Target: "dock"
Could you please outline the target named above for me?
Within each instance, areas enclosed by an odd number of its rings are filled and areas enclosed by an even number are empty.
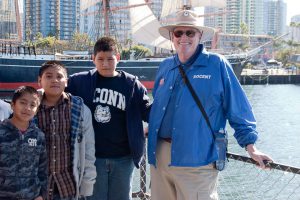
[[[244,69],[239,80],[242,85],[250,85],[269,84],[300,84],[300,71],[294,70],[289,70],[281,68],[271,68],[269,69]]]

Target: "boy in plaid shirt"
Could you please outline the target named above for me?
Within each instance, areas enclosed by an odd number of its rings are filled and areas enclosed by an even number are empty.
[[[39,71],[38,83],[43,88],[43,94],[41,98],[41,104],[37,116],[37,122],[40,129],[44,131],[46,138],[46,143],[48,155],[49,178],[47,197],[48,200],[77,200],[92,195],[96,176],[96,172],[94,164],[95,160],[94,132],[92,124],[91,112],[84,104],[82,98],[63,92],[67,83],[67,72],[65,67],[60,63],[56,61],[48,61],[42,65]]]

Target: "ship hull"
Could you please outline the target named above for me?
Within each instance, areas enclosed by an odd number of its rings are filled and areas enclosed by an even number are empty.
[[[0,90],[13,90],[22,85],[28,85],[33,86],[37,88],[37,80],[39,69],[42,64],[48,60],[46,59],[35,59],[34,57],[30,59],[29,58],[17,59],[12,57],[10,58],[0,58]],[[120,61],[118,64],[117,69],[122,70],[137,76],[142,83],[146,86],[146,88],[151,90],[153,87],[157,69],[161,61],[162,60],[136,60],[132,61]],[[90,60],[60,60],[60,62],[66,66],[69,75],[79,72],[89,70],[94,68],[94,63]],[[231,64],[238,78],[239,78],[243,67],[242,66],[241,62],[236,62]]]

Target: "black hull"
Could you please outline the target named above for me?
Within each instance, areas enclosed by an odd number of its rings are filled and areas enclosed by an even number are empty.
[[[38,72],[40,67],[47,59],[44,60],[40,59],[34,59],[34,57],[31,59],[16,59],[12,58],[0,58],[0,89],[12,90],[21,85],[27,84],[28,85],[32,85],[37,87],[37,82]],[[120,61],[117,67],[117,69],[123,70],[127,72],[137,76],[142,83],[149,89],[153,89],[153,83],[155,79],[157,69],[161,61],[162,60],[136,60],[134,61]],[[94,68],[94,63],[90,60],[60,60],[60,62],[66,66],[69,75],[77,72],[86,71]],[[239,79],[243,68],[240,62],[232,63],[233,68],[236,75]]]

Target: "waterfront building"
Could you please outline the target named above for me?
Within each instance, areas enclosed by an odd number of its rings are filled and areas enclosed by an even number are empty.
[[[17,34],[16,22],[17,23],[16,17],[15,2],[14,0],[0,0],[0,39],[17,39],[18,35]]]
[[[251,0],[249,4],[249,16],[247,22],[248,20],[249,26],[249,33],[252,35],[262,35],[267,34],[264,32],[263,21],[264,9],[262,0]]]
[[[225,32],[226,28],[226,9],[224,8],[209,7],[205,7],[204,10],[204,25],[210,27],[212,27],[216,29],[221,32]]]
[[[245,0],[235,0],[231,1],[227,0],[226,9],[231,13],[227,15],[226,20],[226,28],[224,32],[227,33],[240,33],[240,27],[242,22],[245,21],[245,20],[242,15],[243,15],[244,7]]]
[[[234,34],[243,33],[244,30],[241,29],[242,24],[246,25],[248,30],[247,30],[249,34],[256,35],[264,34],[263,29],[263,4],[261,0],[226,0],[226,8],[220,8],[206,7],[204,11],[205,16],[204,19],[204,25],[207,26],[217,28],[221,31],[225,33],[229,33]],[[221,13],[216,15],[211,15],[211,13]]]
[[[300,43],[300,15],[296,15],[291,18],[291,22],[288,28],[289,35],[287,36],[288,40],[291,40],[295,42]]]
[[[300,15],[299,13],[299,15],[296,15],[291,18],[291,23],[300,23]],[[300,13],[300,10],[299,12]]]
[[[293,42],[300,43],[300,26],[296,25],[295,26],[293,25],[294,26],[289,26],[288,29],[289,35],[287,37],[288,40],[292,40]]]
[[[279,36],[287,32],[286,25],[287,8],[286,3],[282,0],[264,0],[264,32],[269,35],[278,36]]]
[[[74,33],[79,30],[79,22],[80,0],[24,0],[24,21],[25,39],[28,39],[32,40],[40,31],[44,37],[49,36],[56,36],[57,39],[66,40],[71,39]]]
[[[226,8],[224,9],[209,7],[205,8],[204,13],[209,15],[204,17],[204,25],[217,28],[222,32],[230,34],[242,34],[247,32],[251,35],[262,35],[266,34],[276,36],[286,33],[286,3],[282,0],[226,0]],[[219,13],[225,13],[222,15],[211,16],[210,13]],[[243,30],[242,26],[246,26],[248,30]]]

